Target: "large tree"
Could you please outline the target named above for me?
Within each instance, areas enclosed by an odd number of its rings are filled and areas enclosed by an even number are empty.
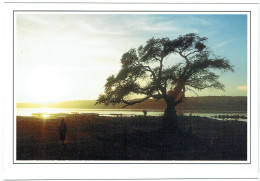
[[[131,49],[122,55],[121,62],[121,69],[118,74],[109,76],[105,85],[105,92],[99,96],[97,103],[112,104],[125,103],[124,107],[145,101],[146,100],[152,98],[159,100],[163,98],[167,106],[164,116],[164,127],[171,128],[177,127],[178,120],[175,108],[178,104],[182,102],[186,91],[202,90],[207,88],[211,88],[224,90],[224,85],[218,81],[219,76],[214,69],[217,69],[223,71],[233,71],[233,68],[227,59],[216,56],[205,44],[207,38],[198,36],[197,34],[192,33],[184,35],[172,40],[168,38],[162,38],[158,39],[152,38],[148,40],[144,46],[140,46],[138,49]]]

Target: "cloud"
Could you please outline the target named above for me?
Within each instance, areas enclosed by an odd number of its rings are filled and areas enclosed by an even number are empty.
[[[225,41],[221,42],[215,45],[215,48],[221,48],[228,44],[230,42],[228,41]]]
[[[138,34],[143,33],[147,34],[148,33],[155,33],[162,32],[164,33],[169,32],[173,32],[180,31],[180,28],[173,24],[174,23],[170,21],[165,19],[161,19],[161,21],[155,21],[156,18],[154,17],[144,16],[141,16],[137,17],[127,17],[120,23],[123,28],[128,31],[135,34],[138,33]]]
[[[188,23],[192,25],[193,25],[196,24],[194,25],[200,24],[198,25],[208,26],[212,24],[212,21],[209,21],[204,18],[200,18],[193,15],[188,16],[189,18],[188,17],[189,22]]]
[[[247,91],[247,85],[241,85],[243,86],[238,86],[237,89],[243,91]]]

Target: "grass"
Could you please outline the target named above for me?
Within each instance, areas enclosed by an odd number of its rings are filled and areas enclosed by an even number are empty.
[[[17,160],[247,160],[247,123],[238,121],[222,121],[201,117],[179,117],[180,121],[178,130],[174,132],[165,130],[161,128],[161,117],[146,117],[142,116],[128,117],[103,117],[83,115],[70,115],[65,118],[68,130],[64,146],[60,142],[58,129],[61,118],[48,119],[29,117],[25,117],[17,116]]]

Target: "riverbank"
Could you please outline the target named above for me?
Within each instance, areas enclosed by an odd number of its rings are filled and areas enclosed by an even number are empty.
[[[246,160],[247,156],[247,123],[238,121],[220,121],[206,118],[191,116],[186,116],[180,117],[180,125],[181,131],[171,132],[162,130],[160,125],[162,121],[160,117],[146,117],[142,116],[128,117],[104,117],[76,114],[72,115],[68,115],[65,119],[68,129],[65,145],[60,144],[58,129],[61,118],[49,119],[17,116],[17,160]]]

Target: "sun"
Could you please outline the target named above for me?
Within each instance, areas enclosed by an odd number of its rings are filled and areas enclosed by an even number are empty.
[[[30,100],[32,100],[32,102],[41,103],[57,102],[58,101],[65,100],[68,95],[69,91],[69,86],[67,83],[65,76],[60,73],[39,72],[41,73],[37,73],[32,76],[31,77],[29,81],[30,85],[27,85],[27,90],[26,88],[27,93],[30,97]]]

